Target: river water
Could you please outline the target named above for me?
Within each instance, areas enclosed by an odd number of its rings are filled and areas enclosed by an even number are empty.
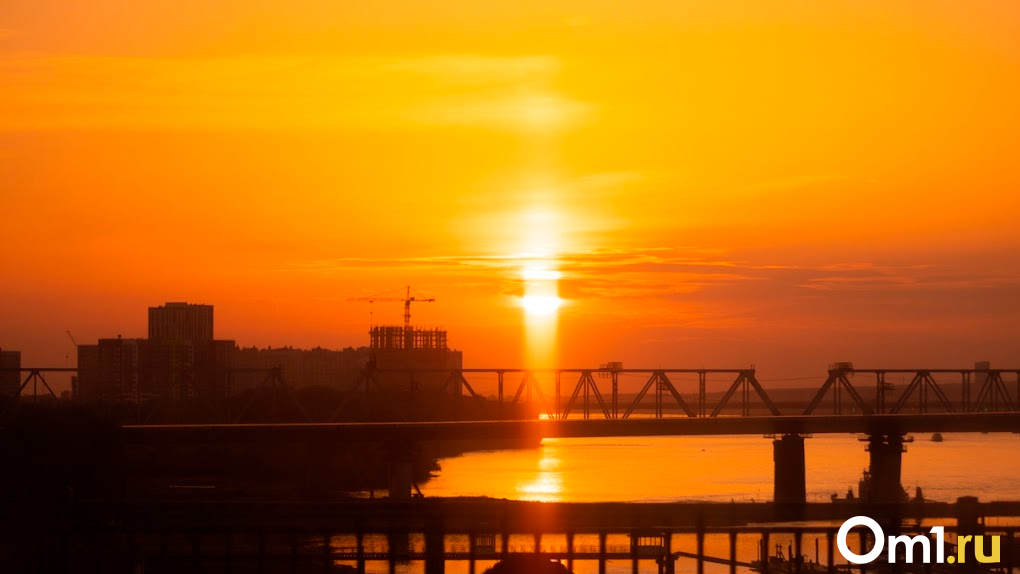
[[[772,440],[756,436],[727,436],[719,437],[648,437],[544,439],[539,447],[530,449],[478,452],[440,460],[441,471],[421,489],[426,496],[484,496],[523,500],[578,502],[613,501],[640,502],[686,501],[768,501],[773,497]],[[953,501],[959,496],[974,495],[983,500],[1020,500],[1020,435],[991,433],[945,434],[943,442],[932,442],[930,435],[916,435],[903,456],[902,482],[913,497],[915,486],[922,487],[926,500]],[[808,501],[827,501],[834,492],[844,497],[849,487],[857,494],[857,483],[869,461],[865,445],[857,435],[818,435],[805,440]]]
[[[690,501],[769,501],[772,497],[773,464],[771,439],[752,436],[728,436],[720,437],[656,437],[545,439],[538,448],[477,452],[440,460],[441,472],[421,488],[425,496],[484,496],[522,500],[578,502],[613,501],[639,502]],[[1020,500],[1020,436],[1012,434],[945,434],[943,442],[932,442],[930,435],[916,435],[903,457],[902,482],[912,496],[916,486],[921,486],[927,499],[954,502],[958,496],[974,495],[981,500]],[[821,435],[806,439],[807,491],[809,501],[827,501],[834,492],[844,497],[849,487],[857,494],[857,482],[869,462],[864,442],[856,435]],[[759,537],[741,534],[738,541],[738,559],[748,563],[759,556]],[[802,553],[810,560],[826,560],[825,538],[805,536]],[[705,542],[706,554],[723,557],[729,553],[726,535],[708,535]],[[533,552],[534,539],[527,535],[511,535],[511,551]],[[693,535],[675,535],[671,550],[694,552],[696,543]],[[540,544],[550,551],[566,545],[565,536],[544,536]],[[598,570],[597,561],[575,561],[574,573],[595,574]],[[469,542],[465,536],[449,535],[445,543],[450,550],[464,550]],[[625,560],[608,562],[608,573],[631,572],[631,563]],[[598,538],[592,535],[580,535],[575,540],[576,547],[597,546]],[[423,572],[422,563],[397,564],[397,573]],[[718,564],[705,564],[705,574],[728,574],[730,567]],[[447,562],[447,573],[467,574],[467,563]],[[608,545],[625,547],[630,543],[626,535],[610,535]],[[793,541],[790,536],[776,535],[771,541],[788,550]],[[680,559],[677,572],[692,572],[695,564],[688,558]],[[656,572],[656,565],[650,560],[641,560],[640,572]],[[369,563],[368,572],[386,572],[386,563]],[[480,560],[476,572],[482,572],[495,562]],[[373,537],[368,544],[386,545],[382,537]],[[419,536],[412,541],[412,546],[424,544]],[[751,571],[743,566],[737,571],[747,574]]]

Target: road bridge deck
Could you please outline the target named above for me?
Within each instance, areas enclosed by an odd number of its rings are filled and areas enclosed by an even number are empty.
[[[350,423],[246,424],[162,425],[128,425],[121,427],[123,439],[129,443],[204,443],[260,441],[331,442],[408,441],[474,439],[508,439],[526,437],[561,438],[585,437],[670,436],[820,434],[893,434],[948,432],[1020,432],[1020,413],[964,413],[952,414],[935,413],[931,414],[764,416],[734,417],[684,417],[651,419],[483,421]]]

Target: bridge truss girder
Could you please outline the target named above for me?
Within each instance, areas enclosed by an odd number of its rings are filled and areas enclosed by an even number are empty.
[[[928,371],[918,371],[914,376],[893,407],[891,413],[895,414],[900,413],[907,404],[912,395],[917,391],[918,397],[918,411],[926,414],[929,410],[929,391],[933,393],[945,411],[951,413],[955,410],[945,393]]]
[[[1011,396],[1002,378],[1001,371],[986,371],[981,388],[974,402],[966,406],[970,410],[980,411],[983,407],[993,412],[1002,410],[1009,411],[1017,411],[1017,404]],[[1015,374],[1017,378],[1016,387],[1017,391],[1016,400],[1020,400],[1020,371]]]
[[[659,370],[653,372],[632,403],[623,416],[624,419],[629,418],[654,384],[655,390],[655,414],[656,418],[661,418],[664,414],[664,396],[667,391],[671,397],[684,412],[689,417],[696,417],[695,413],[691,410],[676,388],[670,380],[664,371]]]
[[[257,387],[263,389],[268,388],[271,393],[271,418],[276,420],[277,416],[276,406],[281,395],[287,399],[298,411],[305,423],[311,421],[305,409],[294,394],[292,389],[284,380],[282,367],[271,367],[269,368],[252,368],[232,369],[228,371],[228,377],[234,373],[255,373],[264,372],[265,376]],[[236,415],[230,417],[232,423],[242,423],[246,415],[258,397],[253,394]]]
[[[752,390],[757,394],[763,403],[773,416],[781,416],[780,411],[757,380],[753,369],[740,372],[719,403],[713,410],[710,416],[714,417],[719,415],[737,391],[740,390],[742,394],[742,416],[750,416],[750,394]],[[702,378],[701,391],[702,400],[704,396],[704,384]]]
[[[497,383],[497,400],[499,404],[533,404],[543,410],[549,418],[562,419],[578,412],[586,420],[599,413],[606,419],[629,419],[650,395],[654,397],[654,417],[663,418],[671,406],[687,417],[718,417],[738,393],[742,396],[741,411],[744,416],[750,414],[755,395],[772,415],[781,415],[780,411],[757,380],[753,369],[452,369],[423,369],[418,370],[378,371],[382,373],[403,372],[408,378],[414,393],[415,372],[441,374],[445,377],[441,392],[462,396],[464,388],[471,397],[482,398],[466,377],[466,373],[496,375]],[[708,405],[706,389],[707,377],[711,374],[735,374],[734,378],[718,405]],[[622,404],[619,393],[620,374],[647,374],[648,378],[629,404]],[[698,376],[696,405],[685,398],[669,375],[679,373]],[[555,390],[553,396],[548,396],[539,380],[539,375],[553,375]],[[363,385],[366,390],[378,385],[373,372],[366,372]],[[596,379],[596,375],[610,379],[611,390]],[[520,382],[513,386],[508,376],[520,375]],[[578,377],[568,381],[565,376],[574,374]],[[506,393],[509,389],[515,389],[512,397]],[[562,394],[567,389],[570,395]]]
[[[523,377],[517,389],[511,402],[513,404],[520,404],[522,397],[525,403],[531,404],[535,402],[544,407],[547,403],[541,388],[533,371],[528,370],[523,372]]]
[[[830,369],[828,377],[803,413],[807,415],[813,414],[829,391],[833,391],[833,414],[841,414],[845,402],[841,395],[845,391],[863,414],[897,414],[905,411],[916,396],[916,410],[923,414],[937,409],[949,413],[985,410],[1015,412],[1020,409],[1020,370],[954,369],[844,369]],[[848,377],[861,374],[875,375],[874,403],[867,403]],[[886,382],[886,375],[895,374],[911,375],[911,380],[898,396],[892,406],[887,409],[887,396],[893,389],[892,385]],[[957,402],[953,400],[935,378],[933,374],[960,376],[962,395]],[[1002,373],[1016,373],[1016,392],[1012,397]],[[978,377],[983,377],[976,398],[972,400],[972,381],[976,381]]]
[[[826,380],[803,412],[804,415],[814,414],[814,410],[820,405],[828,392],[832,389],[833,399],[833,414],[842,414],[843,400],[841,394],[845,391],[864,414],[871,414],[872,409],[863,399],[860,394],[848,378],[846,374],[855,372],[842,369],[830,369]]]
[[[590,419],[590,398],[594,397],[603,414],[606,419],[616,418],[615,399],[616,382],[614,378],[614,407],[611,412],[592,376],[590,371],[582,371],[577,383],[567,404],[561,412],[557,404],[556,418],[567,419],[580,394],[582,398],[582,413],[585,420]],[[556,377],[557,395],[558,399],[561,373],[557,373]]]
[[[462,397],[466,388],[470,397],[475,397],[479,396],[464,376],[462,371],[454,370],[449,375],[440,388],[440,393],[451,393],[456,397]],[[413,371],[412,370],[411,375],[413,381]],[[413,387],[417,390],[417,386]]]
[[[23,396],[23,392],[30,383],[32,384],[32,396],[36,399],[39,395],[38,383],[42,383],[49,395],[54,398],[58,398],[56,394],[48,384],[43,373],[43,369],[31,369],[23,382],[20,386],[15,396],[19,398]]]

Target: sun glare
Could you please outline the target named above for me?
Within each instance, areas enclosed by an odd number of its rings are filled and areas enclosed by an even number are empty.
[[[558,257],[562,244],[563,216],[553,205],[549,198],[554,195],[553,190],[543,188],[542,192],[536,192],[535,203],[530,209],[520,212],[520,228],[526,232],[519,238],[519,276],[522,288],[517,303],[522,310],[525,333],[525,362],[529,368],[546,368],[555,366],[557,358],[557,332],[559,320],[559,311],[565,302],[560,296],[560,282],[563,278]]]
[[[545,268],[530,267],[525,269],[522,274],[524,279],[527,281],[554,281],[560,279],[561,275],[559,271]]]
[[[563,301],[560,297],[552,295],[527,295],[522,298],[521,303],[526,313],[530,316],[540,317],[554,315],[563,303]]]
[[[555,366],[556,357],[558,314],[564,301],[559,295],[560,272],[554,268],[554,261],[530,262],[520,271],[524,282],[524,289],[519,301],[524,316],[527,353],[526,359],[528,366],[534,368]]]

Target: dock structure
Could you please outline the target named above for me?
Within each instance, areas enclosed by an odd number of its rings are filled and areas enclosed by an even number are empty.
[[[242,572],[378,572],[382,563],[390,573],[408,562],[426,574],[445,574],[449,563],[467,563],[468,572],[477,573],[484,565],[521,555],[563,562],[568,569],[585,560],[604,574],[610,562],[629,563],[628,571],[670,574],[678,569],[703,573],[705,564],[727,564],[732,574],[739,568],[767,568],[779,556],[770,552],[773,546],[787,547],[788,572],[847,571],[832,548],[841,521],[860,514],[877,516],[886,533],[909,534],[925,533],[919,522],[944,524],[948,534],[1001,535],[1002,564],[1010,571],[1020,526],[986,526],[988,518],[1020,516],[1020,503],[981,503],[969,497],[955,502],[902,505],[808,504],[804,522],[782,523],[769,521],[772,504],[725,504],[545,503],[484,499],[433,499],[408,502],[374,500],[304,503],[121,501],[87,501],[76,504],[73,510],[52,508],[44,513],[15,506],[9,509],[12,519],[25,519],[14,529],[8,520],[0,547],[0,559],[23,572]],[[51,568],[61,559],[75,568]],[[49,548],[45,556],[32,555],[32,549]],[[758,556],[748,556],[748,548],[759,548]]]

